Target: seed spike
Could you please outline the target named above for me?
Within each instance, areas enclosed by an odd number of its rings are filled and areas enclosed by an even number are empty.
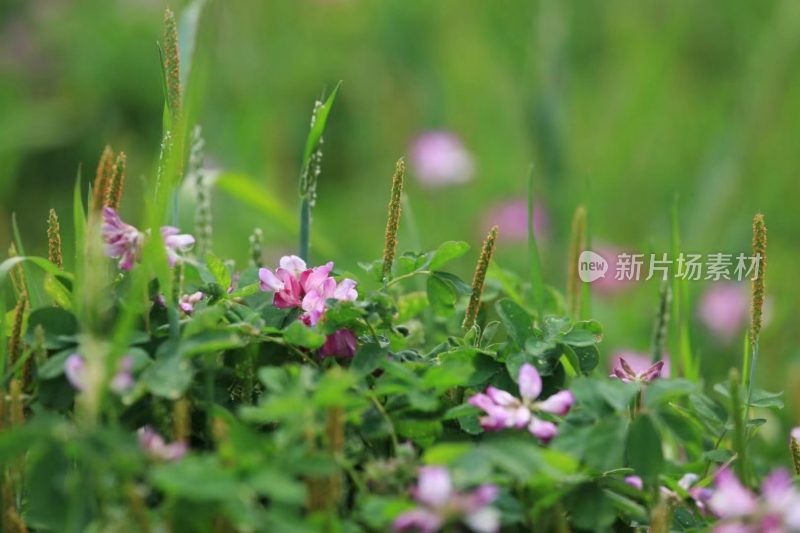
[[[169,108],[173,115],[173,119],[179,115],[181,110],[182,90],[180,79],[180,69],[177,25],[175,16],[172,10],[166,8],[164,19],[164,71],[166,79],[167,91],[167,101]]]
[[[14,317],[12,327],[12,332],[8,342],[8,355],[9,367],[13,368],[18,363],[22,350],[22,330],[27,303],[27,295],[23,293],[18,300],[14,310]]]
[[[115,160],[113,177],[108,188],[108,196],[105,204],[118,211],[121,203],[121,200],[124,189],[126,174],[126,154],[120,151]]]
[[[176,442],[188,442],[191,430],[191,404],[187,397],[182,397],[175,402],[173,408],[173,440]]]
[[[587,214],[585,206],[579,205],[576,209],[572,221],[571,239],[567,285],[567,307],[573,318],[578,319],[580,315],[581,307],[581,286],[578,274],[578,262],[580,254],[585,246],[586,240],[586,222]]]
[[[60,226],[57,214],[55,210],[51,208],[49,212],[47,233],[48,237],[48,258],[50,262],[57,266],[59,270],[63,270],[63,258],[61,244]]]
[[[397,243],[397,236],[399,229],[402,206],[402,195],[404,183],[405,169],[405,163],[402,158],[397,161],[392,183],[390,199],[388,206],[388,212],[383,259],[383,271],[382,275],[383,279],[388,279],[391,274]]]
[[[763,319],[763,309],[765,294],[765,281],[767,254],[767,231],[763,214],[756,214],[753,220],[753,234],[752,245],[753,257],[757,257],[758,264],[756,277],[752,281],[751,320],[750,340],[752,349],[756,350]]]
[[[114,153],[110,146],[106,145],[101,155],[96,172],[95,180],[92,189],[92,200],[91,207],[92,212],[99,213],[106,204],[109,190],[114,177]]]
[[[464,331],[470,330],[475,323],[480,307],[480,302],[483,290],[486,275],[488,271],[489,265],[494,252],[499,228],[494,225],[484,241],[479,259],[474,274],[472,285],[472,293],[465,313],[465,317],[462,326]]]
[[[789,446],[793,464],[795,471],[796,475],[800,475],[800,443],[793,433],[790,438],[790,444]]]

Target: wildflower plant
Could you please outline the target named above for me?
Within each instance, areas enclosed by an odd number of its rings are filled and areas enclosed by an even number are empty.
[[[590,310],[578,280],[569,279],[569,302],[544,280],[541,262],[559,262],[539,251],[533,232],[533,195],[528,204],[530,275],[520,277],[498,266],[494,253],[501,228],[493,228],[482,245],[450,240],[431,250],[403,250],[398,240],[404,167],[401,158],[394,180],[383,184],[389,203],[383,257],[361,263],[357,273],[341,269],[346,259],[310,257],[312,205],[327,199],[316,196],[321,140],[338,87],[316,109],[301,161],[299,253],[265,265],[263,250],[276,246],[260,231],[241,239],[243,264],[217,257],[211,248],[211,217],[198,212],[195,231],[178,229],[172,201],[183,179],[199,180],[199,129],[188,142],[193,82],[177,43],[188,43],[202,17],[179,19],[168,11],[163,49],[165,113],[160,161],[139,201],[146,207],[138,221],[124,207],[125,156],[104,149],[91,189],[78,178],[73,199],[74,258],[62,256],[61,243],[67,236],[53,211],[47,219],[48,258],[25,255],[22,241],[0,266],[0,333],[0,475],[2,531],[455,531],[542,531],[679,530],[796,531],[798,499],[791,477],[779,471],[760,482],[766,462],[753,460],[761,419],[750,419],[750,409],[780,409],[781,395],[752,388],[734,372],[728,382],[708,385],[695,377],[692,350],[674,355],[682,363],[669,370],[666,346],[687,347],[684,326],[670,327],[668,289],[660,297],[653,355],[620,357],[607,375],[601,323],[584,317]],[[757,349],[764,277],[754,288],[752,343]],[[782,462],[798,466],[798,433],[793,431]],[[471,285],[454,272],[457,259],[476,265]],[[755,245],[765,255],[764,220],[759,220]],[[472,172],[472,162],[456,153],[461,176]],[[576,227],[577,242],[585,241],[585,212]],[[203,180],[203,211],[212,190]],[[435,160],[428,170],[444,175]]]

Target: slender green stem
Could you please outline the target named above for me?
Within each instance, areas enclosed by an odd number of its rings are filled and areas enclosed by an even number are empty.
[[[395,278],[388,282],[386,285],[387,288],[392,286],[400,282],[418,275],[430,275],[432,271],[424,270],[417,270],[419,271],[414,271]]]
[[[390,435],[395,455],[400,445],[399,442],[394,424],[384,407],[374,393],[370,391],[368,395],[375,407],[384,419],[389,427]]]
[[[305,261],[309,261],[310,241],[311,219],[311,206],[308,198],[303,198],[302,201],[300,211],[300,222],[299,251],[298,255]]]

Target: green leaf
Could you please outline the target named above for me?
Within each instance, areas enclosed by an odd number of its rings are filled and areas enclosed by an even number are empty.
[[[601,342],[603,333],[601,325],[597,321],[592,320],[588,321],[583,321],[575,323],[571,329],[561,337],[561,341],[574,347],[581,347],[590,346]]]
[[[41,326],[44,331],[44,335],[45,347],[49,349],[57,349],[75,343],[75,336],[78,331],[78,322],[74,315],[65,309],[58,307],[47,307],[33,310],[28,319],[28,328],[25,339],[28,344],[33,344],[35,340],[35,330],[37,326]]]
[[[428,276],[427,281],[427,294],[429,303],[434,310],[441,313],[447,313],[452,312],[458,299],[454,287],[439,277],[435,276]]]
[[[327,122],[328,117],[341,85],[341,80],[335,87],[324,103],[317,109],[316,114],[315,121],[309,132],[303,153],[302,166],[304,173],[306,168],[309,164],[313,153],[317,148],[323,135]]]
[[[361,346],[354,357],[350,367],[355,371],[365,374],[369,374],[381,366],[387,355],[387,350],[375,343],[368,343]]]
[[[177,355],[170,356],[158,359],[142,373],[141,381],[153,395],[175,400],[179,398],[189,388],[194,374],[190,362],[186,359]]]
[[[657,379],[648,385],[645,392],[645,405],[649,408],[654,409],[667,403],[686,396],[698,390],[697,384],[692,381],[685,379]]]
[[[283,330],[283,336],[285,341],[290,344],[310,349],[317,349],[323,346],[326,340],[325,336],[314,329],[306,326],[301,321],[295,321]]]
[[[784,405],[782,398],[784,394],[783,391],[774,393],[759,389],[754,389],[750,397],[749,405],[753,407],[762,408],[772,408],[783,409]]]
[[[508,299],[503,299],[496,303],[496,310],[509,335],[519,347],[524,347],[527,339],[534,336],[534,331],[530,315],[519,305],[512,300]]]
[[[186,457],[179,461],[158,466],[152,470],[151,477],[152,483],[161,490],[168,494],[192,501],[202,502],[235,500],[240,492],[240,488],[235,479],[232,472],[224,468],[217,457],[212,455]]]
[[[230,273],[222,260],[209,251],[206,255],[206,262],[209,270],[218,284],[226,291],[231,286],[231,277]]]
[[[464,255],[470,248],[466,242],[460,241],[446,241],[440,245],[438,249],[432,253],[431,259],[428,265],[428,270],[435,271],[440,269],[449,262]]]
[[[660,434],[650,415],[646,414],[640,414],[633,421],[629,429],[626,447],[626,456],[628,465],[640,476],[645,480],[654,483],[664,468],[665,463],[663,454]]]
[[[574,525],[583,530],[592,531],[606,531],[615,520],[617,514],[612,501],[602,489],[596,483],[587,483],[581,485],[568,496],[565,503]]]
[[[436,271],[432,272],[431,276],[438,278],[446,283],[450,284],[455,292],[460,295],[467,296],[472,294],[472,287],[457,276],[446,272]]]
[[[179,344],[178,355],[181,357],[189,357],[207,353],[222,351],[232,349],[243,345],[244,341],[237,334],[223,330],[217,330],[215,331],[206,331],[188,338],[181,339]]]

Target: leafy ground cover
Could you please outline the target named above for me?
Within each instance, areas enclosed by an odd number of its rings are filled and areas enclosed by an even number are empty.
[[[313,215],[322,168],[325,126],[335,106],[338,86],[314,106],[299,175],[300,214],[298,252],[263,265],[261,231],[252,231],[249,262],[241,265],[214,255],[200,131],[191,124],[191,58],[178,47],[193,42],[191,18],[185,19],[180,40],[175,16],[167,11],[161,52],[165,101],[161,158],[145,189],[145,216],[135,225],[119,212],[126,181],[126,155],[106,147],[89,188],[78,172],[73,201],[74,269],[65,271],[58,212],[49,211],[47,258],[26,256],[19,237],[0,274],[10,305],[3,309],[0,463],[2,470],[3,531],[165,530],[170,531],[572,531],[641,530],[800,531],[800,496],[786,467],[800,468],[800,435],[790,435],[783,465],[772,464],[754,454],[753,443],[765,421],[755,411],[782,407],[781,394],[754,389],[767,269],[765,261],[753,281],[750,323],[741,364],[721,383],[704,383],[699,377],[700,359],[687,339],[680,280],[663,287],[650,354],[617,358],[609,371],[601,362],[602,325],[586,315],[588,293],[572,274],[564,295],[543,280],[534,230],[534,195],[528,199],[528,273],[506,272],[492,260],[501,227],[492,227],[482,244],[448,240],[433,250],[398,251],[397,236],[403,218],[405,165],[402,159],[386,172],[387,217],[383,257],[362,262],[358,273],[339,270],[313,247]],[[192,231],[174,227],[177,188],[186,180],[194,182],[197,208]],[[576,208],[569,263],[574,265],[586,242],[586,209]],[[766,260],[766,228],[763,216],[754,216],[752,254]],[[448,271],[451,262],[466,256],[476,261],[471,283]],[[675,247],[681,246],[676,222]],[[667,347],[680,346],[670,358]]]

